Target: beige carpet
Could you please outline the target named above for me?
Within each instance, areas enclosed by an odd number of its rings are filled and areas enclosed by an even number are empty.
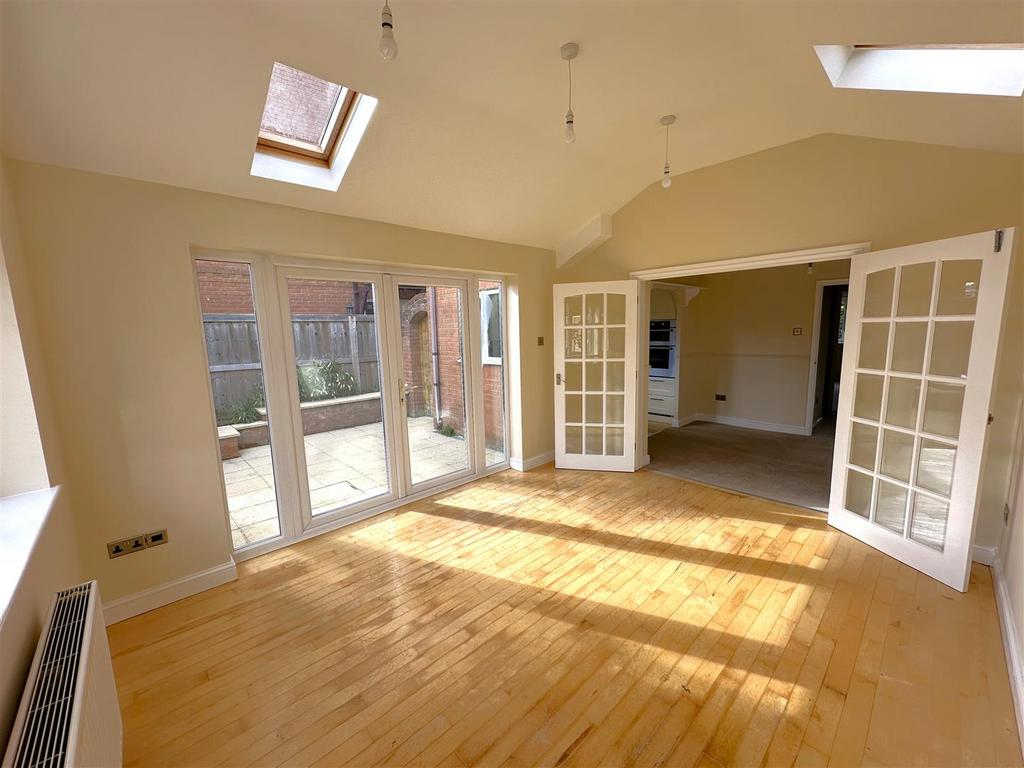
[[[704,422],[696,422],[683,427],[665,429],[650,437],[651,470],[752,495],[822,511],[828,507],[834,434],[832,423],[820,425],[810,437],[751,430]]]

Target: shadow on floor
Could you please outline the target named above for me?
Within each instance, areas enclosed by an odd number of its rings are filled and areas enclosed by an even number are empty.
[[[665,429],[649,437],[650,470],[731,490],[824,512],[828,509],[834,439],[834,422],[822,422],[810,437],[753,430],[705,422],[695,422],[683,427]]]

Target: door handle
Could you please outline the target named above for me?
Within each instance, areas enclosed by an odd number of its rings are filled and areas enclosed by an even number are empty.
[[[556,385],[561,385],[562,383],[562,375],[560,372],[556,373]]]

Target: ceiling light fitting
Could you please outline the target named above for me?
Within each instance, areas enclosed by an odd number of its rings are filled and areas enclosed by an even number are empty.
[[[665,127],[665,161],[663,169],[663,174],[661,182],[661,186],[666,189],[670,187],[672,183],[669,160],[669,128],[676,120],[676,115],[665,115],[660,118],[660,124]]]
[[[381,36],[379,44],[379,49],[381,54],[384,59],[389,61],[395,59],[398,54],[398,47],[393,34],[394,28],[393,16],[387,0],[386,0],[381,12]]]
[[[570,144],[574,142],[576,137],[574,125],[574,115],[572,109],[572,83],[571,64],[572,60],[576,58],[579,52],[579,47],[577,43],[571,42],[567,42],[561,46],[560,50],[561,58],[567,62],[568,70],[568,109],[565,115],[565,123],[564,138],[565,142]]]

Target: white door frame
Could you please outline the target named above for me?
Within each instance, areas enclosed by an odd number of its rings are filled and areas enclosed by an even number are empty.
[[[289,266],[280,266],[275,269],[282,330],[291,328],[291,310],[288,295],[288,279],[296,279],[368,283],[373,285],[375,329],[378,351],[378,374],[381,384],[381,408],[385,434],[394,433],[397,427],[391,402],[394,392],[385,384],[392,379],[391,362],[382,341],[386,339],[389,320],[389,300],[385,297],[382,275],[350,270],[345,268],[331,269]],[[297,378],[293,375],[288,377],[289,411],[293,450],[301,516],[300,532],[336,522],[343,522],[359,519],[362,512],[396,500],[405,490],[395,479],[399,477],[396,450],[386,450],[386,462],[390,488],[387,493],[313,516],[304,447],[304,432]],[[293,334],[286,331],[283,335],[286,371],[295,371],[297,366]]]
[[[814,417],[815,398],[817,393],[817,375],[819,360],[820,329],[824,287],[849,284],[849,278],[820,280],[816,281],[814,311],[811,338],[811,347],[805,421],[806,435],[812,434],[816,421]]]
[[[514,275],[410,266],[396,269],[387,264],[346,259],[305,257],[192,247],[187,261],[193,283],[197,333],[199,337],[203,369],[207,371],[209,362],[202,322],[203,315],[196,266],[198,260],[249,264],[266,395],[281,535],[231,552],[237,563],[353,523],[510,467],[512,447],[511,404],[520,400],[509,371],[519,345],[510,338],[510,298]],[[463,311],[465,343],[470,345],[463,368],[466,392],[467,421],[475,424],[466,442],[470,442],[470,472],[450,474],[414,488],[404,487],[405,495],[395,495],[400,487],[393,482],[391,494],[312,519],[302,513],[308,503],[308,493],[303,501],[304,458],[297,453],[296,430],[302,431],[292,407],[292,397],[297,398],[297,384],[287,363],[294,362],[293,340],[285,331],[289,327],[287,302],[282,302],[279,270],[289,274],[294,271],[310,274],[320,273],[325,279],[349,279],[352,275],[377,278],[384,287],[390,274],[425,282],[462,281],[468,286]],[[503,350],[504,424],[505,460],[488,467],[475,418],[482,409],[482,373],[479,369],[479,311],[474,288],[481,279],[501,282]],[[210,407],[212,460],[217,460],[226,535],[230,541],[230,517],[218,443],[217,422],[210,376],[204,376]],[[389,297],[384,290],[378,295],[383,305],[378,315],[378,334],[386,334]],[[389,451],[389,472],[392,468],[398,452]],[[381,381],[385,386],[382,355]]]
[[[392,373],[391,383],[395,392],[392,403],[393,417],[399,464],[397,477],[401,479],[401,495],[428,490],[455,481],[474,476],[481,467],[478,461],[474,401],[474,381],[483,375],[474,362],[480,351],[472,349],[469,316],[469,280],[446,277],[434,277],[420,273],[396,273],[384,274],[384,285],[392,310],[392,319],[400,313],[399,285],[435,287],[454,287],[462,291],[461,311],[462,319],[462,382],[464,397],[464,416],[467,468],[416,483],[412,479],[412,472],[407,413],[405,407],[404,376],[401,372],[403,351],[401,322],[389,322],[387,353]]]

